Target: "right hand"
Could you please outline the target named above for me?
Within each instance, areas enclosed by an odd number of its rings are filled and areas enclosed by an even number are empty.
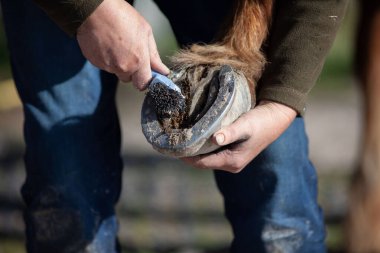
[[[77,40],[84,56],[93,64],[103,70],[116,74],[120,80],[125,82],[132,81],[134,86],[140,90],[144,90],[152,77],[152,69],[165,75],[169,74],[169,70],[162,62],[158,53],[151,27],[143,17],[129,4],[123,0],[105,0],[98,7],[84,22],[79,28],[77,32]]]

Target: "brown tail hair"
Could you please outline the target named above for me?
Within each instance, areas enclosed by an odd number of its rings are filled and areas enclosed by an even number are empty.
[[[272,2],[275,0],[238,0],[235,5],[232,17],[228,23],[222,37],[215,43],[206,45],[202,44],[195,44],[183,50],[180,50],[176,55],[172,57],[173,70],[195,67],[199,65],[207,65],[211,66],[222,65],[231,65],[236,70],[243,72],[251,86],[251,92],[253,92],[255,84],[261,75],[265,62],[265,58],[261,50],[262,45],[267,36],[272,14]]]

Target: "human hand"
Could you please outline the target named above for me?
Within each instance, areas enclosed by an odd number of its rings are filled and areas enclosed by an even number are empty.
[[[205,154],[193,157],[182,158],[183,161],[193,166],[204,169],[213,169],[222,170],[234,173],[238,173],[264,149],[284,132],[296,117],[296,111],[289,107],[275,102],[267,101],[262,101],[259,105],[249,111],[238,118],[235,122],[228,126],[223,128],[215,133],[212,138],[215,143],[222,148],[209,154]]]
[[[125,82],[132,81],[134,86],[140,90],[144,90],[152,77],[151,69],[155,70],[165,75],[169,74],[169,70],[162,62],[159,56],[156,45],[150,25],[145,20],[130,4],[123,0],[105,0],[100,5],[85,21],[79,28],[77,32],[77,40],[84,56],[93,64],[101,69],[108,71],[117,75],[119,79]]]

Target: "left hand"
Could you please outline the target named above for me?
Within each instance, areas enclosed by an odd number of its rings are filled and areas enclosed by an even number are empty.
[[[234,173],[238,173],[264,149],[281,135],[288,127],[296,117],[296,111],[285,105],[270,101],[262,101],[259,105],[249,111],[238,118],[235,122],[228,126],[223,128],[215,133],[212,138],[214,142],[222,148],[214,152],[193,157],[182,158],[183,161],[193,166],[204,169],[212,169],[223,170]]]

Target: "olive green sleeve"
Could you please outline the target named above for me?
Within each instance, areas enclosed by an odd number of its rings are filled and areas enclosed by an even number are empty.
[[[276,0],[274,16],[269,38],[268,39],[266,51],[268,63],[258,86],[258,100],[270,100],[284,104],[296,110],[299,114],[303,114],[305,110],[305,101],[309,92],[312,88],[321,72],[327,53],[331,47],[346,10],[348,0]]]
[[[65,32],[71,36],[75,35],[78,28],[84,21],[100,4],[104,0],[33,0],[36,4],[42,8],[52,20],[56,22]]]

